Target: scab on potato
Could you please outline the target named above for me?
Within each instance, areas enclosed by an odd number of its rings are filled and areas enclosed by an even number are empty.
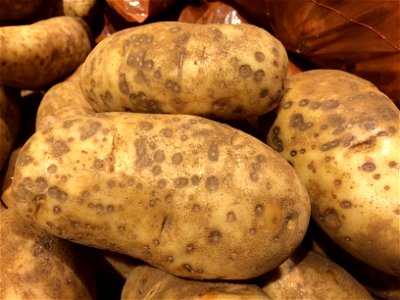
[[[294,171],[284,159],[264,143],[238,130],[204,118],[185,115],[161,115],[122,113],[104,113],[97,116],[88,116],[61,121],[46,129],[37,131],[24,146],[18,159],[12,187],[16,207],[24,217],[34,221],[53,234],[84,244],[131,255],[178,276],[208,279],[243,279],[257,276],[277,266],[287,258],[303,239],[309,221],[310,205],[308,195]]]
[[[90,54],[84,64],[81,76],[81,88],[90,104],[97,112],[122,111],[202,115],[226,119],[241,119],[262,114],[272,110],[279,104],[282,86],[287,73],[288,59],[284,48],[281,43],[266,31],[253,25],[242,24],[238,25],[216,24],[193,24],[174,22],[158,22],[123,30],[102,41]]]
[[[292,164],[309,192],[312,205],[312,215],[321,228],[341,247],[360,260],[382,271],[399,276],[400,272],[399,229],[400,219],[399,178],[399,144],[400,140],[399,123],[399,110],[390,99],[369,82],[345,72],[330,70],[314,70],[295,75],[288,80],[277,118],[268,135],[268,143]]]

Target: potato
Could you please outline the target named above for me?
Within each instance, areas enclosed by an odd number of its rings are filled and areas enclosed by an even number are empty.
[[[51,87],[45,94],[41,102],[37,111],[36,122],[36,130],[50,126],[58,120],[89,114],[94,112],[90,105],[86,101],[83,94],[80,89],[79,84],[79,74],[81,69],[79,68],[67,79]]]
[[[42,6],[43,0],[0,0],[0,22],[13,22],[18,21],[25,20],[35,14]]]
[[[400,139],[399,124],[399,111],[392,101],[369,82],[345,72],[332,70],[313,70],[296,75],[289,79],[276,119],[269,133],[268,143],[293,165],[302,182],[309,192],[312,205],[312,216],[319,225],[335,242],[352,255],[366,263],[384,272],[400,276],[400,240],[399,231],[400,213],[399,190],[399,143]]]
[[[220,123],[196,116],[119,113],[104,113],[97,116],[84,116],[55,123],[51,127],[36,132],[24,146],[18,159],[12,187],[16,207],[24,217],[33,220],[51,233],[76,242],[133,256],[178,276],[209,279],[213,278],[240,279],[255,277],[277,266],[286,259],[302,240],[309,222],[310,205],[307,192],[288,163],[267,145],[251,136]]]
[[[78,253],[71,243],[53,236],[24,220],[12,209],[0,209],[0,218],[0,299],[93,299],[94,281],[87,264],[83,262]]]
[[[0,85],[0,170],[1,170],[17,137],[20,119],[20,112],[18,107],[17,102],[20,96],[19,91],[10,88],[2,85]]]
[[[276,269],[265,275],[261,284],[263,290],[274,300],[301,299],[331,299],[335,300],[344,299],[373,299],[367,291],[361,284],[342,268],[325,257],[313,252],[304,253],[298,251]]]
[[[91,49],[91,41],[89,37],[87,25],[81,19],[77,18],[62,16],[52,18],[34,23],[30,25],[8,26],[0,27],[0,38],[2,47],[0,61],[1,66],[0,71],[0,83],[5,84],[22,89],[27,89],[36,90],[44,88],[61,80],[74,71],[85,59]]]
[[[137,267],[131,271],[123,288],[121,296],[121,300],[139,300],[143,299],[150,300],[168,300],[173,299],[192,300],[221,299],[231,300],[252,299],[256,300],[267,299],[271,299],[258,286],[251,284],[245,284],[214,282],[209,282],[193,281],[176,277],[153,267],[143,265]]]
[[[288,61],[287,55],[281,43],[263,29],[247,24],[234,25],[220,24],[192,24],[176,22],[157,22],[122,30],[99,43],[85,61],[81,75],[81,88],[87,99],[96,112],[121,111],[200,115],[225,119],[242,119],[267,112],[275,108],[279,103],[283,81],[286,77]]]
[[[21,150],[21,146],[12,151],[7,162],[7,168],[5,168],[5,172],[4,177],[2,181],[1,192],[1,200],[8,208],[13,206],[13,201],[11,195],[11,184],[15,169],[16,162],[20,151]]]

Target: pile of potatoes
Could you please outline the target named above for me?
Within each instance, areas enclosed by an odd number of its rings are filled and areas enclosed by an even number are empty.
[[[264,29],[248,24],[192,24],[169,21],[152,22],[118,31],[95,45],[87,12],[95,9],[96,1],[81,1],[79,8],[66,1],[63,16],[50,14],[29,24],[0,26],[0,109],[2,190],[0,252],[0,299],[348,299],[400,299],[399,110],[390,99],[369,82],[343,71],[331,70],[311,70],[288,76],[288,55],[281,43]],[[0,22],[10,22],[37,15],[34,11],[21,11],[19,16],[0,13]],[[28,120],[25,107],[32,93],[41,95],[37,106],[27,111],[36,118]],[[0,0],[4,7],[16,7],[19,1]],[[33,1],[27,9],[35,10],[43,4]]]

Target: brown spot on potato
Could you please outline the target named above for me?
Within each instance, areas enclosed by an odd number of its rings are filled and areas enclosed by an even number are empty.
[[[144,138],[139,138],[135,140],[134,145],[136,153],[136,165],[141,168],[146,167],[151,165],[151,160],[148,156],[146,144],[146,142]]]
[[[221,232],[217,230],[214,230],[209,233],[208,238],[209,243],[214,244],[215,244],[219,243],[222,237],[222,236]]]
[[[386,185],[384,186],[384,190],[387,190],[385,191],[390,190],[390,186]]]
[[[173,198],[172,194],[168,193],[165,197],[164,199],[166,203],[171,203],[173,199]]]
[[[55,164],[51,164],[47,169],[47,171],[49,174],[53,174],[57,172],[57,166]]]
[[[48,185],[46,179],[43,177],[38,177],[35,181],[36,188],[39,193],[43,192],[47,187]]]
[[[352,205],[350,201],[348,200],[343,200],[340,204],[341,207],[346,209],[351,207]]]
[[[336,140],[331,141],[321,145],[320,150],[323,151],[327,151],[332,149],[340,145],[340,139],[336,139]]]
[[[310,102],[308,99],[303,99],[299,101],[298,104],[300,107],[304,107],[308,105]]]
[[[279,57],[280,53],[278,49],[276,47],[272,47],[274,48],[271,48],[271,52],[274,56]]]
[[[229,108],[231,99],[228,97],[223,97],[217,99],[212,102],[212,107],[213,111],[224,112],[226,112]]]
[[[324,223],[326,227],[330,229],[331,230],[336,231],[340,228],[342,224],[337,213],[335,209],[331,208],[330,208],[326,210],[325,211],[321,217],[320,215],[320,221]]]
[[[165,87],[169,90],[174,92],[177,93],[181,92],[181,87],[178,83],[171,80],[167,80],[165,83]]]
[[[196,186],[198,185],[200,181],[200,177],[196,175],[193,175],[191,178],[191,184],[195,186]]]
[[[387,106],[382,106],[382,103],[378,108],[378,110],[379,114],[384,118],[382,119],[389,120],[394,120],[398,118],[398,112],[397,114],[394,110]]]
[[[59,157],[65,154],[70,151],[68,144],[61,140],[53,140],[51,143],[51,153],[53,157]]]
[[[189,182],[189,179],[185,177],[179,177],[175,179],[174,180],[174,184],[176,188],[182,188],[187,186]]]
[[[200,210],[200,206],[198,204],[194,204],[192,207],[192,212],[199,212]]]
[[[262,89],[259,94],[259,98],[264,98],[268,96],[269,92],[269,90],[267,89]]]
[[[255,235],[256,233],[256,228],[252,227],[253,228],[250,228],[249,232],[251,235]]]
[[[161,130],[161,134],[164,136],[169,138],[170,136],[171,138],[173,131],[172,133],[172,129],[168,128],[164,128]]]
[[[293,158],[294,157],[297,155],[297,151],[296,150],[292,150],[291,152],[290,150],[290,154]]]
[[[219,157],[219,153],[218,144],[214,142],[213,142],[209,145],[208,150],[208,157],[210,161],[218,161]]]
[[[182,154],[180,153],[175,153],[172,157],[172,163],[176,165],[178,165],[182,162],[183,158]]]
[[[340,104],[338,100],[332,99],[331,99],[324,101],[321,105],[322,109],[327,110],[329,110],[337,108]]]
[[[254,210],[256,215],[258,216],[262,216],[264,212],[264,208],[265,209],[263,204],[257,204]]]
[[[219,186],[219,181],[217,177],[215,176],[209,176],[206,180],[205,184],[208,191],[213,192],[217,190]]]
[[[54,206],[53,208],[53,212],[56,216],[57,215],[61,214],[61,210],[62,211],[60,206]]]
[[[361,168],[363,168],[361,169],[367,172],[371,172],[375,170],[376,168],[375,164],[371,162],[365,162],[362,166]]]
[[[154,153],[153,157],[156,162],[161,163],[165,160],[165,154],[163,150],[158,150]]]
[[[185,134],[182,134],[180,137],[181,141],[186,141],[188,138],[189,137]]]
[[[253,182],[257,182],[259,179],[258,173],[253,171],[253,172],[250,173],[250,178]]]
[[[392,168],[396,168],[398,165],[399,164],[395,161],[390,161],[389,163],[389,167]]]
[[[239,68],[239,73],[241,77],[246,78],[250,77],[253,73],[251,68],[250,66],[246,64],[247,65],[241,65]]]
[[[153,76],[157,79],[161,79],[162,77],[161,71],[159,67],[155,72],[154,70]]]
[[[377,173],[378,174],[374,174],[373,177],[375,180],[379,180],[381,178],[381,174]]]
[[[101,123],[97,122],[91,122],[88,127],[80,127],[80,140],[85,140],[94,135],[95,135],[98,130],[101,126]]]
[[[104,105],[104,106],[107,110],[111,110],[111,108],[110,104],[113,97],[111,93],[108,91],[107,90],[104,94],[100,94],[100,98],[102,101]]]
[[[195,249],[195,245],[192,243],[190,243],[186,245],[186,250],[184,251],[188,254],[194,253],[193,252]]]
[[[260,82],[264,79],[265,75],[265,74],[264,70],[260,69],[261,70],[257,70],[253,75],[253,80],[256,82]]]
[[[153,128],[153,124],[149,122],[145,121],[143,121],[139,123],[140,128],[147,131],[152,129]]]
[[[161,174],[161,170],[160,166],[157,165],[152,168],[152,172],[154,176],[157,176]]]
[[[293,102],[291,101],[287,101],[283,103],[282,106],[283,109],[289,109],[291,106],[292,108]]]
[[[341,185],[342,181],[339,179],[335,179],[334,181],[334,185],[338,186]]]
[[[18,164],[22,166],[26,166],[33,162],[33,158],[31,156],[27,155],[20,155],[18,158]]]
[[[57,186],[53,186],[49,188],[47,192],[50,197],[55,199],[61,202],[63,202],[68,198],[68,194],[57,187]]]
[[[236,217],[234,213],[234,212],[231,211],[227,213],[227,222],[232,222],[236,221]]]
[[[256,53],[255,51],[255,59],[259,62],[263,62],[265,59],[265,55],[261,52],[257,51]]]
[[[284,149],[282,140],[279,138],[280,128],[279,126],[274,126],[271,131],[271,146],[278,152],[282,152]]]
[[[157,188],[164,189],[166,186],[166,180],[162,179],[161,178],[158,182],[157,186],[159,187]]]
[[[302,114],[297,113],[292,115],[290,121],[290,125],[291,127],[299,129],[300,131],[304,131],[312,127],[313,125],[313,123],[309,122],[306,123]]]
[[[129,88],[128,84],[126,80],[126,75],[125,73],[121,73],[120,75],[119,73],[119,89],[121,93],[125,95],[129,95]]]
[[[312,109],[318,109],[321,105],[321,103],[317,101],[314,101],[308,106]]]

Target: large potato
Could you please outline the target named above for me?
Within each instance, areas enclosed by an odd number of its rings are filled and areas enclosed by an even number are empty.
[[[208,25],[173,22],[158,22],[123,30],[102,41],[90,54],[84,64],[81,76],[81,87],[88,101],[97,112],[115,111],[124,111],[158,113],[171,113],[203,115],[227,119],[238,119],[262,114],[275,108],[279,103],[283,81],[286,77],[288,60],[286,52],[280,42],[263,29],[250,25],[243,24],[239,25],[215,24]]]
[[[341,71],[327,70],[313,70],[296,75],[288,80],[285,93],[274,124],[269,133],[268,143],[292,164],[310,194],[313,218],[334,241],[349,253],[368,264],[384,272],[400,275],[400,247],[399,150],[400,135],[399,128],[399,111],[392,101],[369,82],[350,74]]]
[[[75,247],[69,242],[53,236],[24,220],[12,209],[0,208],[0,299],[6,300],[23,299],[30,299],[34,300],[41,299],[92,299],[94,288],[93,275]]]
[[[51,233],[80,243],[127,254],[182,277],[241,279],[257,276],[275,267],[285,260],[302,239],[308,226],[310,205],[308,195],[294,171],[286,161],[264,143],[238,130],[204,118],[185,115],[163,115],[120,113],[105,113],[98,116],[88,116],[57,122],[50,127],[36,132],[24,146],[18,159],[12,187],[16,207],[24,217],[33,220]]]
[[[81,19],[65,16],[48,19],[34,23],[30,25],[8,26],[0,27],[1,54],[0,59],[0,83],[5,84],[22,89],[30,89],[35,90],[44,88],[64,78],[74,71],[85,59],[91,49],[91,43],[87,26]]]
[[[137,267],[131,271],[123,288],[121,296],[121,300],[139,300],[143,299],[150,300],[168,300],[172,299],[193,300],[209,300],[213,299],[228,300],[239,300],[254,299],[252,300],[271,299],[259,287],[253,284],[243,284],[233,283],[213,282],[191,281],[174,276],[150,266],[143,265]]]
[[[16,139],[20,121],[20,111],[17,102],[20,97],[20,92],[18,91],[2,85],[0,85],[0,171],[6,161],[12,147]]]
[[[361,284],[342,268],[327,258],[313,252],[304,253],[299,250],[275,270],[265,275],[261,283],[262,288],[273,300],[302,299],[328,299],[337,300],[341,299],[345,300],[350,299],[373,299],[367,291]]]

